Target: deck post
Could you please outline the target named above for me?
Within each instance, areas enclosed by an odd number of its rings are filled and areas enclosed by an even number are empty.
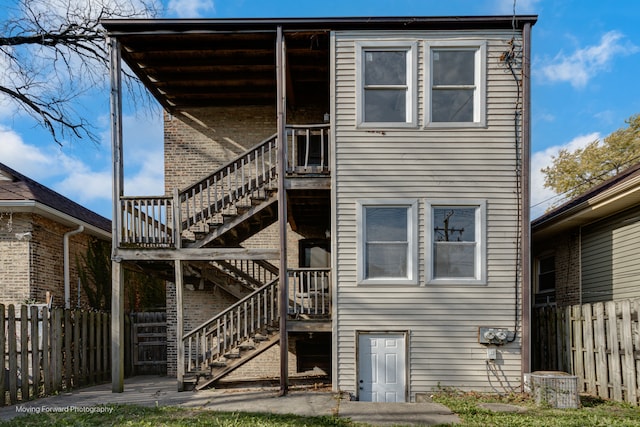
[[[119,243],[120,223],[121,214],[120,209],[120,199],[123,194],[122,129],[122,98],[120,46],[115,38],[108,39],[110,58],[110,82],[111,86],[110,101],[112,154],[112,189],[113,193],[112,240],[111,256],[112,260],[111,335],[112,380],[112,392],[119,393],[124,392],[124,342],[125,338],[124,327],[124,274],[121,263],[116,255]]]
[[[286,98],[284,81],[285,77],[285,46],[283,38],[282,26],[277,26],[276,51],[277,107],[277,128],[278,160],[277,164],[278,186],[278,216],[280,241],[279,272],[279,316],[280,344],[280,396],[286,395],[288,390],[288,346],[287,321],[288,299],[287,252],[287,199],[285,185],[285,171],[287,159],[286,146]]]
[[[176,306],[176,330],[177,352],[177,388],[179,392],[184,391],[184,387],[185,359],[183,337],[184,333],[183,308],[183,263],[179,260],[175,260],[175,284]]]

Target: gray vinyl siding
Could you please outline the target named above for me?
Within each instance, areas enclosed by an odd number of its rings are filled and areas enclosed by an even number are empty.
[[[582,229],[581,256],[581,267],[583,303],[587,303],[640,297],[640,236],[640,207],[607,219]]]
[[[478,326],[490,326],[514,329],[516,310],[520,321],[521,309],[515,306],[516,288],[522,286],[515,276],[517,220],[516,214],[514,106],[516,101],[516,86],[509,69],[499,63],[500,55],[507,49],[512,31],[479,33],[459,32],[388,33],[384,35],[399,40],[418,40],[418,127],[408,129],[357,129],[356,124],[356,97],[355,40],[385,40],[381,35],[336,33],[334,97],[335,159],[333,194],[335,204],[334,251],[337,303],[334,322],[336,334],[335,360],[340,362],[335,371],[338,389],[355,394],[357,377],[356,331],[408,331],[408,352],[407,365],[410,399],[415,399],[415,394],[429,392],[439,385],[489,391],[498,378],[492,376],[489,384],[486,362],[486,348],[478,343]],[[425,41],[435,37],[448,40],[487,40],[486,128],[425,128]],[[418,199],[418,262],[419,285],[357,285],[357,255],[356,200],[377,199]],[[425,240],[426,201],[446,200],[486,200],[487,285],[426,285],[425,258],[428,244]],[[514,342],[498,348],[498,364],[504,376],[500,378],[505,386],[519,387],[521,371],[520,330]]]

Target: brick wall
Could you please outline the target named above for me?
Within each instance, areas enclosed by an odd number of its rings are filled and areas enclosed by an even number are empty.
[[[553,254],[555,257],[555,283],[556,303],[558,307],[563,307],[581,303],[580,292],[581,269],[580,258],[580,247],[579,230],[576,229],[545,240],[543,245],[538,244],[534,246],[533,251],[534,257],[538,256],[542,254],[548,255]]]
[[[0,257],[0,302],[6,304],[18,304],[29,300],[41,303],[46,301],[46,291],[51,293],[54,305],[64,306],[64,263],[63,246],[64,234],[77,228],[64,226],[50,219],[32,213],[13,213],[12,227],[8,228],[4,222],[0,223],[0,247],[2,251]],[[78,280],[77,261],[78,257],[85,254],[91,237],[86,232],[69,237],[69,260],[71,305],[76,306]],[[88,301],[85,292],[81,290],[81,306],[88,306]],[[27,232],[31,233],[29,237],[18,237]]]
[[[0,216],[0,304],[19,304],[29,299],[29,291],[31,275],[29,266],[32,249],[31,239],[15,237],[32,231],[30,215],[25,214],[2,212]]]

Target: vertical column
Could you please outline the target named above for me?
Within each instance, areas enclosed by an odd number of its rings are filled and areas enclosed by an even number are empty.
[[[120,221],[120,213],[119,202],[122,195],[123,170],[122,155],[122,102],[120,45],[117,40],[109,37],[110,61],[110,72],[111,90],[110,99],[111,121],[112,160],[113,172],[112,178],[113,198],[112,235],[112,298],[111,307],[112,311],[111,326],[112,387],[112,392],[119,393],[124,392],[124,273],[121,264],[117,258],[117,250],[119,241]]]
[[[280,395],[286,395],[288,390],[288,345],[287,322],[288,298],[287,251],[287,199],[285,185],[285,171],[287,158],[286,149],[286,115],[285,72],[286,68],[285,59],[285,47],[281,25],[277,28],[276,47],[276,68],[277,90],[276,100],[277,104],[278,162],[277,168],[278,180],[278,213],[280,244],[280,253],[279,276],[280,283],[279,290],[279,299],[280,359]]]
[[[183,268],[182,261],[176,259],[175,264],[175,285],[176,307],[176,331],[177,353],[177,383],[178,391],[184,391],[184,371],[185,367],[184,358],[184,348],[183,337],[184,333],[183,308]]]

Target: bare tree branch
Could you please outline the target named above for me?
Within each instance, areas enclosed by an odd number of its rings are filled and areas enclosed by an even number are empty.
[[[135,18],[156,16],[159,11],[157,0],[18,0],[16,6],[8,10],[9,18],[0,24],[0,97],[10,99],[23,111],[27,113],[52,135],[54,141],[62,145],[66,137],[73,139],[88,139],[95,143],[99,143],[99,138],[88,120],[74,110],[82,96],[97,88],[106,88],[107,82],[109,57],[105,40],[105,33],[99,21],[108,18]],[[130,91],[137,95],[145,94],[134,81],[135,77],[131,74],[125,74],[125,82]]]

